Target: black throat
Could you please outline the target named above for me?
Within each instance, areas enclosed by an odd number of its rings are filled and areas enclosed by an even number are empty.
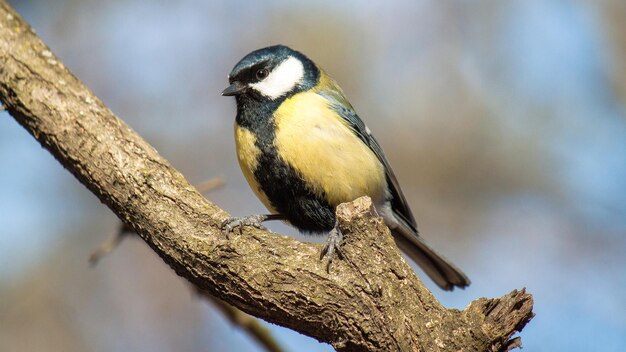
[[[257,146],[263,149],[272,144],[275,136],[275,123],[273,115],[280,105],[285,100],[285,96],[274,101],[264,100],[257,97],[245,94],[247,95],[240,95],[236,97],[237,108],[236,123],[241,127],[251,131],[255,134]]]

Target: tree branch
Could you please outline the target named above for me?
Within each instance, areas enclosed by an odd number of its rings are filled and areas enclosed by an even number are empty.
[[[532,318],[532,295],[517,290],[499,299],[479,298],[462,311],[444,308],[423,285],[400,255],[387,229],[381,220],[372,214],[370,199],[363,198],[339,207],[337,216],[346,239],[341,249],[342,259],[334,261],[331,273],[326,273],[324,263],[319,260],[320,246],[299,242],[287,237],[250,228],[228,240],[218,226],[229,215],[205,199],[149,145],[120,120],[74,76],[63,65],[10,6],[0,0],[0,99],[14,118],[123,221],[134,229],[178,274],[212,295],[248,313],[329,343],[341,351],[496,351],[509,349],[518,342],[509,338]]]
[[[208,300],[233,324],[238,326],[246,332],[263,347],[270,352],[282,352],[283,350],[278,343],[269,330],[260,323],[258,319],[251,316],[215,297],[205,291],[200,290],[195,286],[191,285],[194,292]],[[128,225],[121,223],[117,232],[111,237],[97,247],[91,254],[89,258],[89,263],[93,266],[97,265],[100,259],[117,248],[124,238],[130,234],[135,234],[133,230]],[[218,187],[221,187],[224,183],[221,178],[214,178],[195,186],[198,192],[203,194]]]

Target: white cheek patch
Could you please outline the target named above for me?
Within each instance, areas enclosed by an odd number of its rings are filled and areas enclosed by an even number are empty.
[[[275,99],[283,95],[293,89],[298,84],[299,84],[304,76],[304,68],[301,62],[294,57],[290,57],[277,66],[264,80],[250,85],[254,89],[268,98]]]

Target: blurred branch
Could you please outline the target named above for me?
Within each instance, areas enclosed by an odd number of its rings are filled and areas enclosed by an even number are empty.
[[[607,46],[610,54],[607,58],[602,57],[606,60],[607,78],[612,82],[615,92],[616,98],[620,100],[623,105],[626,105],[626,70],[623,69],[623,63],[626,59],[626,24],[624,20],[624,15],[626,12],[626,3],[622,1],[603,0],[592,3],[601,15],[602,20],[597,22],[604,30],[604,38],[602,38],[602,43]]]
[[[198,192],[203,194],[218,188],[223,187],[224,183],[223,179],[220,177],[215,177],[196,185],[195,186],[195,187]]]
[[[116,248],[117,248],[126,235],[135,234],[135,233],[132,227],[125,223],[121,223],[117,232],[110,238],[102,243],[91,252],[89,259],[90,265],[95,266],[104,256],[108,254]],[[201,193],[205,193],[217,188],[222,187],[224,184],[223,178],[216,177],[195,185],[196,190]]]
[[[261,324],[259,320],[247,314],[227,303],[219,299],[207,292],[196,288],[199,295],[212,302],[215,307],[219,309],[226,318],[233,324],[238,326],[244,330],[269,352],[282,352],[283,350],[279,345],[269,330]]]
[[[91,266],[96,266],[103,257],[111,252],[116,249],[125,237],[129,234],[134,234],[133,230],[127,224],[121,223],[117,232],[111,237],[102,243],[97,247],[92,252],[89,257],[89,262]]]
[[[463,311],[443,307],[423,285],[401,256],[383,222],[371,212],[371,201],[365,197],[337,208],[339,224],[345,235],[341,260],[335,260],[331,274],[326,272],[324,263],[319,261],[320,246],[299,242],[291,238],[247,227],[241,235],[227,239],[219,227],[228,214],[205,199],[149,145],[120,120],[74,76],[63,65],[10,6],[0,0],[0,99],[12,116],[124,222],[132,227],[170,267],[199,288],[245,312],[327,342],[340,351],[399,351],[416,350],[439,351],[505,351],[518,343],[511,341],[512,335],[523,328],[532,317],[532,295],[516,290],[500,298],[475,300]]]

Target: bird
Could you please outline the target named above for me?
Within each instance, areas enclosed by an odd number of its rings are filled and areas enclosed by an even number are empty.
[[[221,92],[223,96],[234,96],[236,103],[235,144],[238,161],[245,178],[254,192],[270,213],[228,218],[221,225],[228,234],[245,226],[264,228],[263,222],[271,220],[283,220],[304,233],[329,233],[320,257],[328,256],[328,270],[335,251],[340,246],[343,236],[336,220],[335,209],[339,204],[352,201],[361,196],[370,196],[376,210],[389,228],[398,247],[410,258],[443,290],[467,287],[471,282],[463,272],[429,246],[417,231],[416,221],[394,173],[379,144],[366,125],[357,114],[340,87],[324,70],[302,53],[284,45],[275,45],[253,51],[243,57],[234,67],[228,76],[229,86]]]

